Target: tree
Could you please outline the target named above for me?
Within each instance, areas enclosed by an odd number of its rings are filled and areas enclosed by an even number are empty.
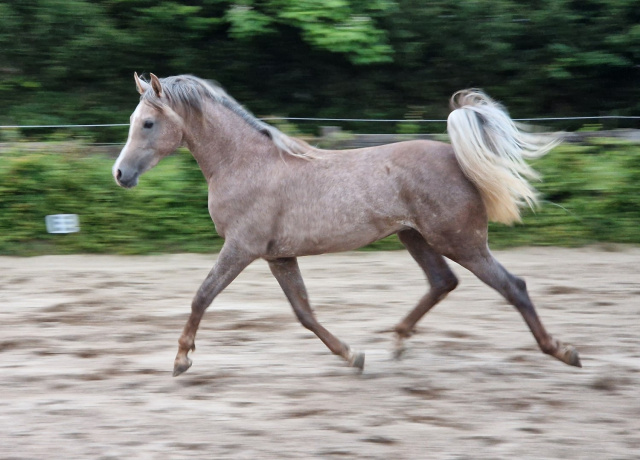
[[[411,112],[441,118],[448,113],[446,101],[453,91],[470,86],[482,87],[509,106],[514,116],[633,114],[640,113],[640,89],[637,84],[640,66],[640,11],[635,0],[470,0],[465,2],[392,0],[85,0],[23,0],[19,2],[0,1],[0,102],[4,108],[1,123],[126,122],[135,95],[131,80],[132,71],[153,72],[161,76],[189,73],[217,80],[258,115],[397,118]],[[380,130],[380,126],[350,125],[348,129]],[[442,125],[430,128],[442,132]]]

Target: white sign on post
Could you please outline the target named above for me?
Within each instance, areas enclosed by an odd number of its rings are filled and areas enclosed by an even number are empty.
[[[80,231],[78,215],[74,214],[59,214],[55,215],[47,215],[45,218],[47,232],[59,234],[64,233],[72,233]]]

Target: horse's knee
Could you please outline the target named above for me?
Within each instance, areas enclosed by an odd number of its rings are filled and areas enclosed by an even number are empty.
[[[202,313],[207,308],[210,303],[207,297],[203,290],[198,290],[192,301],[191,305],[191,309],[193,313]]]

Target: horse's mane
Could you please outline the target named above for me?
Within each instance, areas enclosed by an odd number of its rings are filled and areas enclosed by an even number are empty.
[[[314,149],[304,141],[288,136],[276,128],[258,119],[247,110],[225,91],[219,84],[190,75],[180,75],[160,79],[164,96],[174,109],[177,105],[184,110],[188,116],[194,115],[202,117],[204,100],[210,99],[222,105],[237,115],[245,122],[257,131],[271,139],[279,150],[293,156],[307,158],[312,158]],[[154,90],[150,88],[142,94],[141,99],[161,110],[163,103],[155,94]]]

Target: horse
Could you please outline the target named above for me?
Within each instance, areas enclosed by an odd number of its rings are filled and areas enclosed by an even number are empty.
[[[539,176],[524,160],[544,155],[559,143],[559,134],[535,132],[513,122],[504,107],[477,88],[459,91],[452,96],[447,128],[451,143],[411,140],[379,146],[347,150],[323,150],[284,133],[254,116],[217,84],[188,74],[160,79],[152,73],[148,81],[133,74],[140,100],[131,116],[128,138],[111,171],[117,184],[127,189],[136,186],[141,175],[179,147],[185,146],[195,158],[208,184],[208,209],[217,233],[225,240],[214,265],[192,300],[190,314],[179,340],[173,375],[179,376],[193,365],[188,353],[195,350],[195,336],[204,313],[214,299],[254,260],[265,259],[302,325],[314,333],[332,352],[345,360],[348,365],[362,372],[365,357],[323,327],[314,316],[296,258],[303,256],[353,250],[395,233],[425,274],[430,288],[417,304],[393,329],[396,338],[395,355],[399,358],[418,321],[459,284],[446,259],[457,262],[503,296],[521,313],[541,351],[567,364],[582,367],[577,349],[552,337],[544,327],[527,292],[525,281],[508,272],[493,256],[488,246],[488,221],[512,224],[520,219],[520,207],[536,205],[538,195],[528,181]]]

